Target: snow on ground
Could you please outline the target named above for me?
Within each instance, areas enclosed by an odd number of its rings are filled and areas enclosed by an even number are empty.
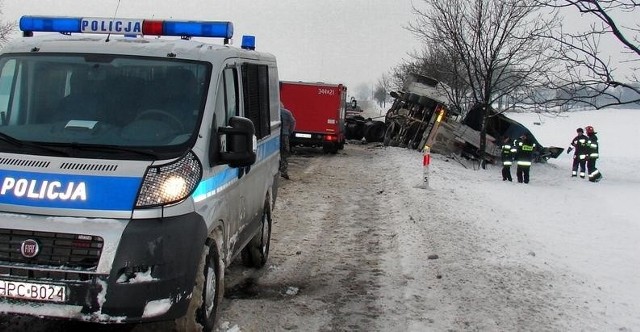
[[[540,117],[536,114],[507,114],[513,119],[528,127],[542,145],[568,148],[577,127],[594,126],[600,140],[600,159],[597,165],[605,177],[598,184],[570,176],[572,154],[563,154],[545,164],[534,164],[531,169],[531,183],[502,182],[499,165],[490,165],[488,170],[479,170],[466,161],[459,162],[446,156],[434,155],[429,171],[429,190],[419,189],[422,173],[422,156],[415,151],[397,148],[387,148],[385,154],[403,168],[397,171],[409,191],[404,200],[395,200],[390,209],[401,211],[396,218],[409,218],[430,222],[465,223],[465,227],[477,228],[485,244],[475,248],[461,248],[465,250],[487,251],[482,264],[497,264],[499,268],[526,264],[543,274],[559,275],[554,285],[531,285],[532,295],[546,294],[556,298],[556,307],[537,309],[557,311],[558,324],[568,331],[640,331],[640,220],[634,211],[640,201],[640,151],[633,143],[640,117],[640,110],[613,110],[578,111],[552,117]],[[424,266],[424,255],[410,253],[413,247],[407,245],[404,266]],[[403,241],[416,244],[425,241],[423,232],[410,232]],[[447,317],[447,310],[445,305],[437,307],[433,316]],[[444,322],[441,328],[457,324]],[[477,305],[483,305],[482,299],[475,299]],[[449,214],[439,219],[438,213]],[[515,179],[515,165],[511,172]],[[516,320],[514,327],[522,327]],[[382,172],[379,176],[391,176]],[[478,264],[472,261],[464,264]]]

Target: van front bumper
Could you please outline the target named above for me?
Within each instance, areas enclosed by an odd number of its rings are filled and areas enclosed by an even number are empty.
[[[195,213],[180,216],[154,219],[132,220],[125,227],[116,248],[109,248],[106,243],[102,253],[115,249],[109,274],[101,274],[90,271],[74,270],[62,270],[56,267],[30,266],[26,264],[6,264],[0,261],[0,279],[15,282],[61,285],[66,286],[66,299],[64,303],[37,301],[0,297],[0,312],[11,314],[20,314],[100,322],[126,323],[175,319],[185,314],[189,304],[197,270],[207,236],[206,226],[201,216]]]

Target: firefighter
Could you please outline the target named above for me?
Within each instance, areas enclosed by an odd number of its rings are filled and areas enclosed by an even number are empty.
[[[503,167],[502,170],[503,181],[512,181],[511,170],[511,166],[513,163],[514,157],[517,151],[516,147],[513,141],[506,135],[503,139],[501,149],[501,154]]]
[[[572,177],[578,177],[578,167],[580,171],[579,174],[581,178],[585,178],[585,170],[588,154],[587,144],[588,138],[584,133],[584,130],[581,128],[576,128],[577,136],[572,140],[571,145],[567,150],[567,154],[568,153],[575,149],[573,158],[572,171]]]
[[[532,163],[533,152],[536,148],[536,144],[532,142],[526,133],[521,135],[520,139],[516,141],[516,161],[517,167],[516,171],[518,182],[521,183],[528,184],[530,179],[529,175],[530,167]]]
[[[596,162],[599,156],[598,138],[594,129],[592,126],[586,126],[586,131],[588,139],[587,144],[587,148],[588,158],[586,164],[588,176],[589,181],[596,182],[600,180],[602,176],[600,172],[596,167]]]

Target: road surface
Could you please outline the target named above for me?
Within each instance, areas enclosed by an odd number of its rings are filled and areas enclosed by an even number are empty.
[[[418,188],[421,180],[421,166],[416,167],[416,174],[398,173],[400,161],[393,158],[394,148],[352,142],[336,155],[326,155],[317,150],[301,150],[290,159],[290,180],[282,180],[273,214],[274,220],[270,258],[263,270],[245,269],[239,263],[230,266],[225,277],[226,294],[220,311],[218,331],[511,331],[560,331],[565,329],[553,283],[554,278],[535,265],[499,260],[510,251],[500,240],[498,232],[478,227],[475,223],[476,216],[467,215],[459,202],[465,193],[455,190],[437,191]],[[105,327],[65,322],[52,322],[39,319],[3,317],[0,321],[0,329],[7,331],[68,331],[73,329],[97,331]],[[132,331],[173,331],[169,323],[156,323],[126,328]],[[449,175],[444,166],[437,175],[446,179]],[[421,163],[422,157],[417,151],[403,152],[416,154],[416,164]]]

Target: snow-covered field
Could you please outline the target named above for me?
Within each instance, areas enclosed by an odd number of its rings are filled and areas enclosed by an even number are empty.
[[[541,267],[565,275],[567,298],[573,308],[558,308],[560,314],[566,317],[570,330],[621,331],[640,330],[640,220],[636,210],[640,201],[640,151],[634,142],[640,121],[640,109],[578,111],[551,117],[534,114],[507,114],[513,119],[528,127],[542,145],[568,148],[577,128],[592,125],[596,130],[600,140],[600,157],[598,167],[605,176],[598,184],[570,176],[572,155],[564,153],[546,164],[533,164],[531,171],[531,181],[528,185],[502,182],[499,165],[488,171],[475,171],[458,167],[438,157],[431,167],[431,187],[438,192],[452,192],[461,197],[459,206],[469,218],[475,218],[482,228],[496,228],[497,244],[504,242],[508,249],[507,255],[525,255],[522,264],[537,264]]]

